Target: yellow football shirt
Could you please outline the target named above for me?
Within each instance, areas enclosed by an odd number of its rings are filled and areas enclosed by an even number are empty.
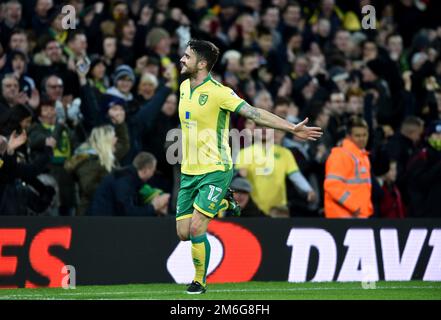
[[[283,206],[287,205],[286,185],[286,177],[299,170],[298,166],[290,150],[280,145],[272,145],[267,147],[263,144],[254,144],[241,150],[238,155],[235,165],[236,169],[246,169],[247,173],[247,178],[252,186],[251,197],[256,204],[265,214],[269,214],[271,208],[277,206]]]
[[[241,107],[245,104],[245,101],[236,95],[233,90],[212,79],[211,75],[207,75],[209,76],[199,85],[194,88],[190,88],[190,79],[183,81],[180,87],[179,114],[182,132],[182,159],[181,172],[190,175],[198,175],[220,170],[221,171],[227,171],[232,168],[231,149],[228,142],[230,116],[230,112],[238,112]]]

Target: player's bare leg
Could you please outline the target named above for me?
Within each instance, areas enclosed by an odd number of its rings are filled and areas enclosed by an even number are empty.
[[[190,227],[192,219],[191,218],[193,217],[189,216],[188,218],[176,221],[177,234],[180,240],[182,241],[186,241],[190,240]]]

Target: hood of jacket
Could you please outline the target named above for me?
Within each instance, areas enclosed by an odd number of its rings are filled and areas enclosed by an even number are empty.
[[[76,171],[85,161],[93,157],[97,157],[97,153],[95,149],[93,149],[88,143],[84,143],[78,147],[75,151],[73,157],[68,160],[65,163],[65,169],[70,172]]]

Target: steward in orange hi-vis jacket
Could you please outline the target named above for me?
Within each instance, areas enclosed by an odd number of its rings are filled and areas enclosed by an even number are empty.
[[[373,211],[373,207],[371,199],[371,185],[370,164],[368,153],[365,149],[368,139],[368,127],[365,121],[358,117],[352,117],[348,126],[348,135],[343,141],[342,146],[333,148],[326,162],[326,173],[324,185],[324,191],[325,195],[324,202],[325,216],[328,218],[366,218],[372,215]]]

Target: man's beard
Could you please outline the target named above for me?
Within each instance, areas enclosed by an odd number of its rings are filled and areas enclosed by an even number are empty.
[[[183,73],[181,70],[181,74],[183,75],[191,78],[196,76],[197,72],[197,70],[196,69],[192,69],[187,66],[185,66],[186,69]]]

